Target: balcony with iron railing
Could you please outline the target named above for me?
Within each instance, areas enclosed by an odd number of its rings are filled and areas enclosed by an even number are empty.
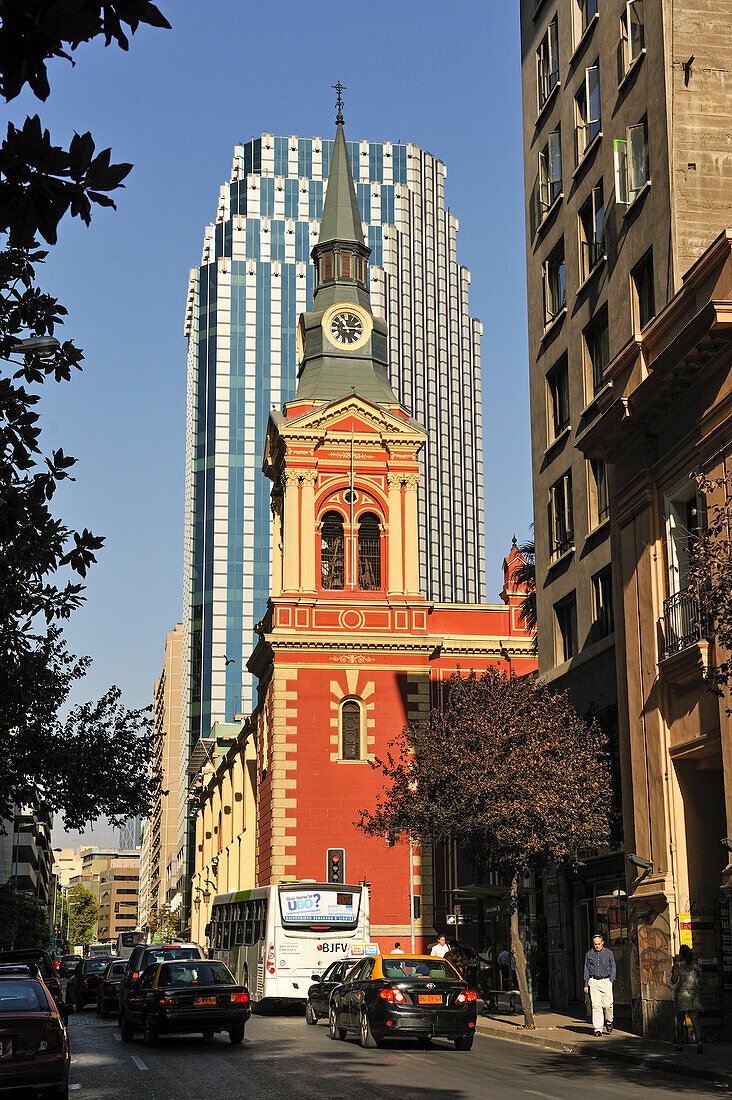
[[[689,651],[703,643],[706,650],[710,635],[709,626],[700,608],[697,598],[686,588],[673,594],[665,600],[663,606],[661,660],[667,661],[679,654]]]

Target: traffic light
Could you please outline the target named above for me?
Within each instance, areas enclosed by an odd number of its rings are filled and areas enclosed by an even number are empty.
[[[120,904],[119,902],[115,902],[114,910],[115,914],[118,914],[120,910]]]
[[[327,879],[328,883],[341,884],[345,883],[345,850],[340,848],[331,848],[327,850]]]
[[[413,915],[415,919],[419,919],[421,915],[421,895],[413,895]]]

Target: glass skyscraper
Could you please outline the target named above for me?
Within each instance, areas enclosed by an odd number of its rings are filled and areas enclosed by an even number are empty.
[[[229,722],[252,708],[253,684],[246,665],[269,592],[271,514],[268,484],[260,471],[268,413],[293,397],[297,379],[296,331],[299,314],[312,308],[313,274],[310,251],[317,241],[333,141],[327,139],[263,136],[235,148],[231,181],[221,188],[215,224],[206,228],[201,264],[190,272],[185,327],[188,344],[187,428],[182,687],[182,757],[211,732],[212,724]],[[373,310],[388,319],[391,383],[400,400],[429,431],[419,501],[422,591],[439,602],[475,602],[485,599],[484,526],[480,369],[480,323],[468,315],[469,272],[457,263],[457,219],[444,205],[445,165],[416,145],[348,142],[366,243],[370,246],[370,291]]]

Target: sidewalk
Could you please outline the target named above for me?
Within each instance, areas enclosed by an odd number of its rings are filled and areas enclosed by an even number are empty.
[[[523,1015],[521,1011],[512,1014],[501,1009],[490,1011],[480,1001],[476,1030],[478,1034],[535,1045],[543,1049],[601,1059],[611,1059],[664,1073],[680,1074],[725,1085],[732,1090],[732,1042],[705,1043],[703,1055],[696,1055],[696,1047],[686,1048],[681,1052],[675,1052],[671,1043],[646,1039],[625,1031],[614,1029],[612,1034],[595,1039],[591,1025],[583,1015],[577,1015],[540,1011],[535,1014],[536,1029],[532,1031],[523,1030]]]

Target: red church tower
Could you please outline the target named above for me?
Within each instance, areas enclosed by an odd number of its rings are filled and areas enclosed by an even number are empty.
[[[436,695],[435,686],[458,668],[512,667],[518,675],[533,670],[536,663],[518,611],[522,594],[513,581],[521,560],[515,545],[504,564],[505,581],[502,604],[473,606],[429,603],[419,591],[417,488],[420,476],[419,456],[427,434],[399,403],[389,384],[386,323],[371,313],[366,281],[369,249],[365,246],[342,123],[339,115],[319,240],[312,253],[316,274],[313,310],[301,318],[298,335],[300,367],[297,397],[269,418],[263,469],[273,484],[274,543],[273,590],[249,667],[259,678],[259,703],[251,722],[256,735],[256,886],[291,877],[324,880],[328,848],[344,849],[346,882],[370,881],[372,938],[384,942],[409,935],[409,853],[404,842],[390,848],[383,839],[364,836],[356,827],[359,809],[373,806],[382,782],[369,764],[408,723],[425,717]],[[416,849],[412,858],[415,890],[423,899],[417,929],[419,947],[433,935],[431,851]]]

